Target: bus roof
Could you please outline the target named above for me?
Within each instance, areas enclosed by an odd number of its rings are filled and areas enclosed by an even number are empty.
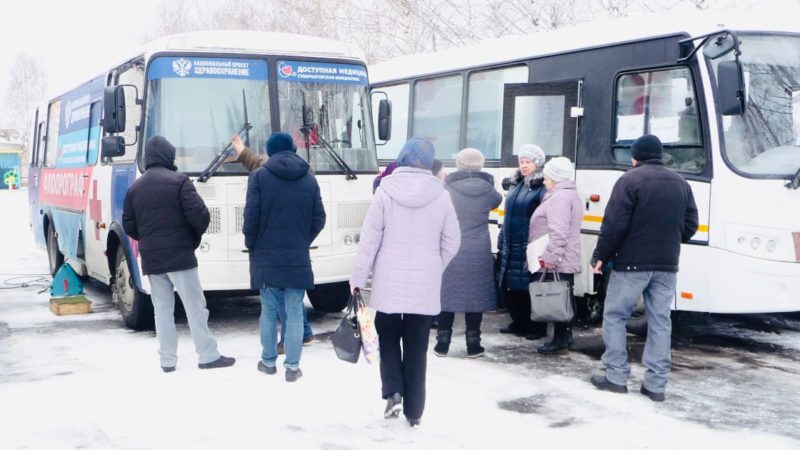
[[[773,12],[768,15],[756,13],[722,15],[717,13],[683,11],[630,17],[613,20],[600,20],[547,32],[524,35],[517,35],[485,40],[473,45],[445,50],[441,52],[406,55],[369,66],[369,77],[371,85],[448,72],[455,70],[497,65],[522,61],[532,58],[578,50],[594,48],[667,36],[681,35],[698,36],[726,28],[734,30],[753,31],[798,32],[795,14],[780,14]]]
[[[260,54],[281,54],[305,57],[347,59],[351,60],[366,61],[364,52],[352,45],[337,41],[310,36],[286,33],[247,31],[215,30],[192,32],[165,36],[146,45],[144,53],[149,55],[159,52],[208,52],[231,53]]]

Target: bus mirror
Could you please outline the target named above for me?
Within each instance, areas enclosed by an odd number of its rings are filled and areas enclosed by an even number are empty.
[[[711,59],[716,59],[732,51],[735,47],[735,39],[729,32],[724,32],[711,38],[703,48],[703,53],[706,58]]]
[[[126,111],[124,90],[123,86],[109,86],[104,89],[104,106],[103,127],[106,133],[117,133],[125,131],[126,117],[125,113]]]
[[[378,114],[378,139],[382,141],[387,141],[391,139],[391,101],[388,99],[381,99],[379,103]]]
[[[121,136],[108,136],[102,138],[101,145],[101,154],[102,158],[111,158],[123,156],[125,153],[125,139]]]
[[[720,114],[724,116],[731,116],[743,114],[745,109],[744,80],[741,66],[738,60],[719,62],[717,70],[717,82],[719,105],[718,105]]]

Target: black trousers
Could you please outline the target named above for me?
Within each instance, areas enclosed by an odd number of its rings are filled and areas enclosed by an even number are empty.
[[[425,407],[427,354],[432,316],[413,314],[388,314],[377,311],[375,321],[376,329],[379,335],[380,353],[380,369],[382,385],[382,397],[386,399],[395,393],[400,393],[403,397],[403,403],[404,415],[409,419],[420,419]]]
[[[466,331],[480,331],[481,322],[482,322],[483,313],[479,312],[475,312],[469,313],[465,313]],[[452,330],[453,325],[456,313],[442,311],[438,317],[438,330]]]
[[[575,323],[576,318],[576,314],[574,314],[572,320],[568,322],[554,322],[554,334],[553,338],[556,339],[563,337],[572,331],[573,324]],[[573,307],[573,311],[576,311],[575,301],[573,292],[571,288],[574,286],[574,273],[558,273],[559,279],[561,280],[565,280],[569,283],[570,289],[570,297]],[[554,275],[552,272],[548,272],[545,276],[544,280],[548,281],[554,279]],[[537,281],[541,279],[541,274],[537,273],[532,276],[532,281]]]
[[[542,334],[546,333],[546,323],[540,322],[534,322],[530,320],[531,312],[531,303],[529,291],[506,291],[506,305],[511,318],[513,327],[523,334],[531,334],[533,333]]]

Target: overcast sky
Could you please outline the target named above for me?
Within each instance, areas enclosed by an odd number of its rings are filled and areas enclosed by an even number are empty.
[[[75,0],[71,1],[53,0],[15,0],[12,8],[6,3],[0,28],[0,59],[4,62],[0,71],[0,95],[5,91],[8,74],[8,65],[18,52],[27,52],[39,57],[49,75],[49,89],[64,90],[83,82],[129,56],[140,44],[156,5],[156,0]]]
[[[71,1],[53,0],[14,0],[13,12],[9,14],[10,8],[6,4],[6,12],[0,25],[0,57],[4,64],[0,65],[0,97],[5,91],[8,75],[8,68],[16,53],[25,52],[38,56],[49,76],[49,93],[56,94],[73,87],[108,69],[115,64],[130,56],[138,49],[153,18],[158,0],[75,0]],[[717,0],[710,3],[712,10],[725,10],[732,4],[738,9],[783,12],[788,5],[796,9],[800,0]]]

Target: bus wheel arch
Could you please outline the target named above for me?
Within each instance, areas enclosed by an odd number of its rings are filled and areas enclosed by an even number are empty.
[[[65,260],[64,256],[60,251],[58,247],[57,234],[54,228],[53,223],[49,216],[45,215],[43,228],[44,230],[48,259],[49,270],[51,275],[55,275],[59,268],[64,264]]]
[[[318,311],[329,313],[338,312],[342,311],[347,305],[350,295],[350,289],[348,281],[330,283],[315,285],[315,289],[307,291],[310,303]]]

